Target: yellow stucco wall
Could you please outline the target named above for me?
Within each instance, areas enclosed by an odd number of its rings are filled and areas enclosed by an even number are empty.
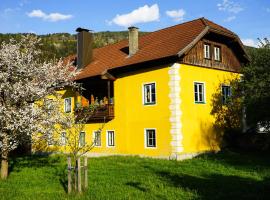
[[[212,150],[219,150],[220,134],[221,134],[220,129],[218,132],[214,127],[214,117],[210,114],[212,109],[212,95],[216,93],[221,91],[221,84],[227,84],[231,80],[239,77],[239,74],[220,70],[206,68],[187,65],[181,64],[180,72],[181,76],[181,94],[180,92],[182,103],[181,102],[182,118],[182,128],[183,138],[182,142],[184,147],[184,153],[191,153]],[[196,81],[205,83],[205,94],[206,100],[204,104],[196,104],[194,98],[194,83]]]
[[[171,100],[169,95],[171,91],[169,84],[170,80],[169,70],[173,64],[157,68],[125,74],[117,78],[114,82],[114,95],[115,115],[114,119],[106,123],[102,130],[101,137],[101,147],[95,147],[90,153],[113,154],[125,154],[151,156],[166,157],[172,156],[172,148],[171,143],[172,139],[171,130],[172,127],[170,106]],[[181,137],[180,143],[184,150],[178,154],[183,154],[194,153],[211,150],[219,150],[219,140],[218,133],[214,128],[214,121],[213,117],[210,113],[212,108],[212,95],[216,92],[221,89],[221,84],[238,77],[239,74],[219,70],[180,64],[179,72],[180,84],[180,93],[178,93],[181,101],[179,109],[181,113],[180,119],[181,127],[180,133]],[[143,84],[156,82],[156,105],[143,105]],[[194,101],[194,81],[203,82],[205,85],[206,103],[197,105]],[[156,128],[156,148],[145,148],[145,128]],[[84,130],[86,134],[86,142],[90,144],[93,140],[93,133],[101,127],[103,123],[90,123],[85,125]],[[106,147],[107,139],[106,130],[115,130],[115,147]],[[63,91],[63,105],[64,103],[64,98],[72,97],[72,109],[75,105],[74,93],[69,91]],[[62,150],[66,149],[61,147]]]
[[[112,153],[119,154],[127,154],[153,156],[169,156],[171,151],[170,142],[171,140],[169,132],[170,127],[169,116],[170,114],[168,104],[169,106],[168,73],[169,67],[164,67],[162,68],[122,75],[114,83],[114,93],[115,115],[114,119],[106,123],[102,130],[101,139],[102,147],[96,147],[90,152],[95,153],[104,153],[108,154]],[[143,105],[143,84],[156,82],[157,99],[155,105]],[[157,144],[156,148],[145,148],[144,128],[155,128],[157,139],[156,144]],[[103,125],[100,123],[85,124],[86,142],[91,142],[93,138],[93,132],[98,129]],[[106,130],[115,130],[115,147],[107,147],[106,142]],[[71,102],[75,102],[73,98]]]

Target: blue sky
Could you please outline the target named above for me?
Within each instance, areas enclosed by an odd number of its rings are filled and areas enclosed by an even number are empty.
[[[82,27],[90,29],[96,32],[101,31],[111,31],[126,30],[128,26],[133,25],[138,27],[143,31],[152,31],[201,17],[205,17],[237,33],[245,44],[256,45],[257,38],[270,37],[270,0],[100,0],[96,1],[92,0],[0,0],[0,18],[1,24],[0,29],[0,33],[4,33],[33,32],[39,34],[43,34],[61,32],[75,33],[76,27]]]

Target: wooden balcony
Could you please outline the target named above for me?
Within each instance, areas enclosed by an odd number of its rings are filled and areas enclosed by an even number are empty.
[[[80,120],[84,119],[84,120],[86,123],[91,122],[106,122],[112,120],[114,117],[114,105],[112,104],[109,104],[105,105],[100,105],[91,109],[87,107],[81,108],[76,110],[75,112],[78,120]]]

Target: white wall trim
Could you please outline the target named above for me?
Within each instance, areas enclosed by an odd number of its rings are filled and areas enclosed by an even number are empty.
[[[174,63],[170,68],[168,72],[169,76],[169,94],[170,102],[169,106],[170,114],[170,122],[171,128],[170,126],[171,142],[171,156],[169,156],[173,159],[177,159],[180,153],[182,153],[184,149],[182,142],[183,138],[182,127],[182,122],[181,117],[182,119],[181,102],[181,98],[180,94],[181,90],[180,82],[181,78],[180,73],[180,69],[181,65],[178,63]]]

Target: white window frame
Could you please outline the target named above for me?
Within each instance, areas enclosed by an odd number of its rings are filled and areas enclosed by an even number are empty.
[[[113,130],[106,130],[106,146],[109,147],[115,147],[115,131]],[[110,145],[110,139],[109,141],[110,137],[109,139],[109,133],[112,132],[113,132],[113,145]]]
[[[232,87],[230,85],[222,84],[221,87],[222,100],[222,104],[225,105],[227,102],[227,98],[230,97],[231,97],[232,93],[231,89],[232,91]],[[229,88],[229,94],[227,97],[226,95],[224,99],[224,96],[223,91],[223,87]]]
[[[221,47],[217,46],[214,46],[214,60],[217,61],[221,61]]]
[[[65,146],[67,143],[67,136],[65,135],[67,135],[65,131],[62,131],[61,133],[60,140],[60,144],[61,146]]]
[[[194,101],[195,104],[206,104],[206,86],[205,82],[198,81],[194,81],[193,83],[193,87]],[[203,96],[203,100],[201,101],[196,101],[195,85],[195,84],[202,84],[203,86],[203,94],[202,92]]]
[[[82,147],[86,145],[86,132],[85,131],[81,131],[79,134],[79,147]],[[84,145],[81,144],[81,133],[84,133]]]
[[[142,86],[142,101],[144,106],[150,106],[157,105],[157,86],[156,82],[146,82],[148,83],[143,83]],[[146,102],[146,98],[145,87],[147,85],[151,85],[154,84],[155,90],[155,100],[153,103],[152,98],[152,88],[150,88],[150,98],[151,102]]]
[[[97,130],[94,130],[93,132],[93,136],[94,146],[97,147],[101,147],[102,145],[102,141],[101,132]],[[100,136],[100,145],[96,145],[95,138],[96,140],[96,133],[99,132]]]
[[[146,149],[156,149],[157,147],[157,133],[156,128],[145,128],[144,131],[144,145]],[[155,132],[155,146],[148,146],[148,140],[146,139],[148,139],[147,135],[147,131],[149,130],[154,130]]]
[[[64,112],[66,113],[70,113],[72,109],[72,98],[70,97],[66,98],[64,100]],[[70,110],[67,110],[68,106],[67,108],[67,100],[70,100]]]
[[[211,45],[207,43],[205,43],[204,46],[204,58],[207,59],[211,59]]]

